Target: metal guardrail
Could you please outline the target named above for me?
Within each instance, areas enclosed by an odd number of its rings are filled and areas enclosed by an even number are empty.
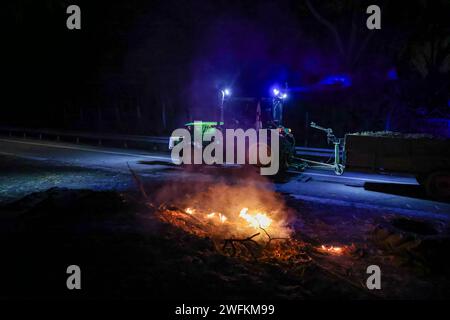
[[[109,134],[104,134],[75,131],[62,131],[50,129],[33,129],[23,128],[4,126],[0,126],[0,133],[6,134],[10,137],[35,138],[40,140],[44,140],[52,138],[58,141],[69,138],[73,141],[69,141],[71,142],[79,143],[83,141],[96,141],[98,145],[103,145],[104,141],[119,142],[123,147],[128,148],[132,144],[137,144],[168,145],[169,137],[149,136],[131,135]]]
[[[49,129],[32,129],[7,126],[0,126],[0,133],[5,134],[11,137],[34,138],[41,140],[55,139],[57,141],[65,140],[67,142],[73,142],[78,143],[95,141],[97,145],[102,145],[106,142],[112,142],[119,143],[123,148],[149,146],[160,151],[167,151],[168,149],[169,137],[153,136],[131,135],[94,133],[78,131],[64,131]],[[302,156],[321,157],[327,158],[333,156],[334,152],[334,149],[300,147],[296,147],[297,154]],[[72,141],[67,141],[69,139]]]

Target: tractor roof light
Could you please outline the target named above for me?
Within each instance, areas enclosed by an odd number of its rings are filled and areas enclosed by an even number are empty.
[[[288,96],[286,92],[282,92],[278,89],[277,88],[273,89],[273,94],[275,98],[282,99],[286,99]]]

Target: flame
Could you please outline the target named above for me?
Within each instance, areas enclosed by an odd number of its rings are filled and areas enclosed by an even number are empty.
[[[219,214],[219,219],[223,224],[227,219],[227,217],[226,216],[221,214],[220,212]]]
[[[262,233],[255,237],[255,241],[267,241],[267,233],[271,235],[268,237],[289,238],[291,231],[282,216],[280,220],[280,211],[272,210],[265,211],[262,204],[256,204],[255,208],[249,207],[242,208],[241,206],[224,209],[226,214],[222,210],[212,211],[215,209],[210,207],[205,210],[204,208],[191,205],[184,205],[179,209],[175,206],[166,207],[161,205],[160,209],[162,214],[160,218],[164,221],[168,222],[190,233],[203,237],[212,237],[215,239],[248,237],[253,232],[249,229],[264,229],[266,234]]]
[[[208,219],[212,219],[217,216],[220,222],[223,223],[229,219],[224,215],[220,213],[219,212],[216,216],[216,212],[212,212],[204,216]]]
[[[343,253],[344,249],[342,247],[334,246],[329,246],[321,245],[320,250],[331,254],[340,255]]]
[[[267,216],[266,214],[262,213],[258,213],[255,215],[251,215],[246,212],[248,212],[248,208],[243,208],[240,212],[239,216],[247,221],[250,225],[252,227],[256,229],[261,228],[265,229],[269,227],[272,222],[272,219]]]

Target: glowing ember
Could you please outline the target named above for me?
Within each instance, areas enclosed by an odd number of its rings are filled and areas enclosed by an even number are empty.
[[[320,248],[321,251],[331,254],[340,255],[344,252],[342,251],[344,251],[342,247],[328,246],[322,245]]]
[[[243,208],[240,212],[239,216],[247,221],[250,225],[251,226],[256,229],[261,228],[265,229],[270,226],[271,222],[272,224],[272,219],[269,218],[266,214],[262,213],[257,213],[256,215],[252,215],[248,214],[248,208]]]
[[[208,214],[205,216],[209,219],[211,219],[215,217],[216,213],[214,212]]]
[[[185,211],[186,213],[191,214],[191,215],[195,213],[195,209],[190,208],[186,208]]]

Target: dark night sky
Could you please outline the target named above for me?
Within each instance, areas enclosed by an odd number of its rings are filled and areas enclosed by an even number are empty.
[[[355,81],[355,86],[383,82],[382,76],[392,67],[402,70],[401,54],[404,47],[432,22],[448,29],[448,7],[440,7],[443,1],[434,1],[424,9],[422,1],[378,1],[383,7],[383,29],[373,36],[356,64],[352,64],[340,56],[333,38],[328,30],[314,19],[303,1],[136,1],[37,1],[11,1],[6,4],[7,17],[1,22],[6,23],[4,70],[7,84],[4,88],[8,103],[2,108],[3,122],[23,124],[31,123],[36,126],[58,126],[63,105],[87,108],[108,108],[122,100],[137,100],[148,113],[148,117],[157,116],[156,108],[165,98],[171,106],[171,118],[184,118],[196,108],[210,108],[210,98],[215,86],[231,85],[236,95],[255,96],[265,95],[273,83],[289,82],[289,86],[304,86],[316,83],[329,74],[350,73],[362,81]],[[334,2],[312,1],[319,11],[338,27],[346,45],[355,37],[354,52],[366,36],[364,9],[374,1],[352,1],[356,4],[348,9],[350,1],[342,1],[342,8]],[[66,8],[70,4],[79,4],[82,11],[82,31],[70,31],[65,28]],[[353,37],[350,29],[352,17],[356,27]]]

